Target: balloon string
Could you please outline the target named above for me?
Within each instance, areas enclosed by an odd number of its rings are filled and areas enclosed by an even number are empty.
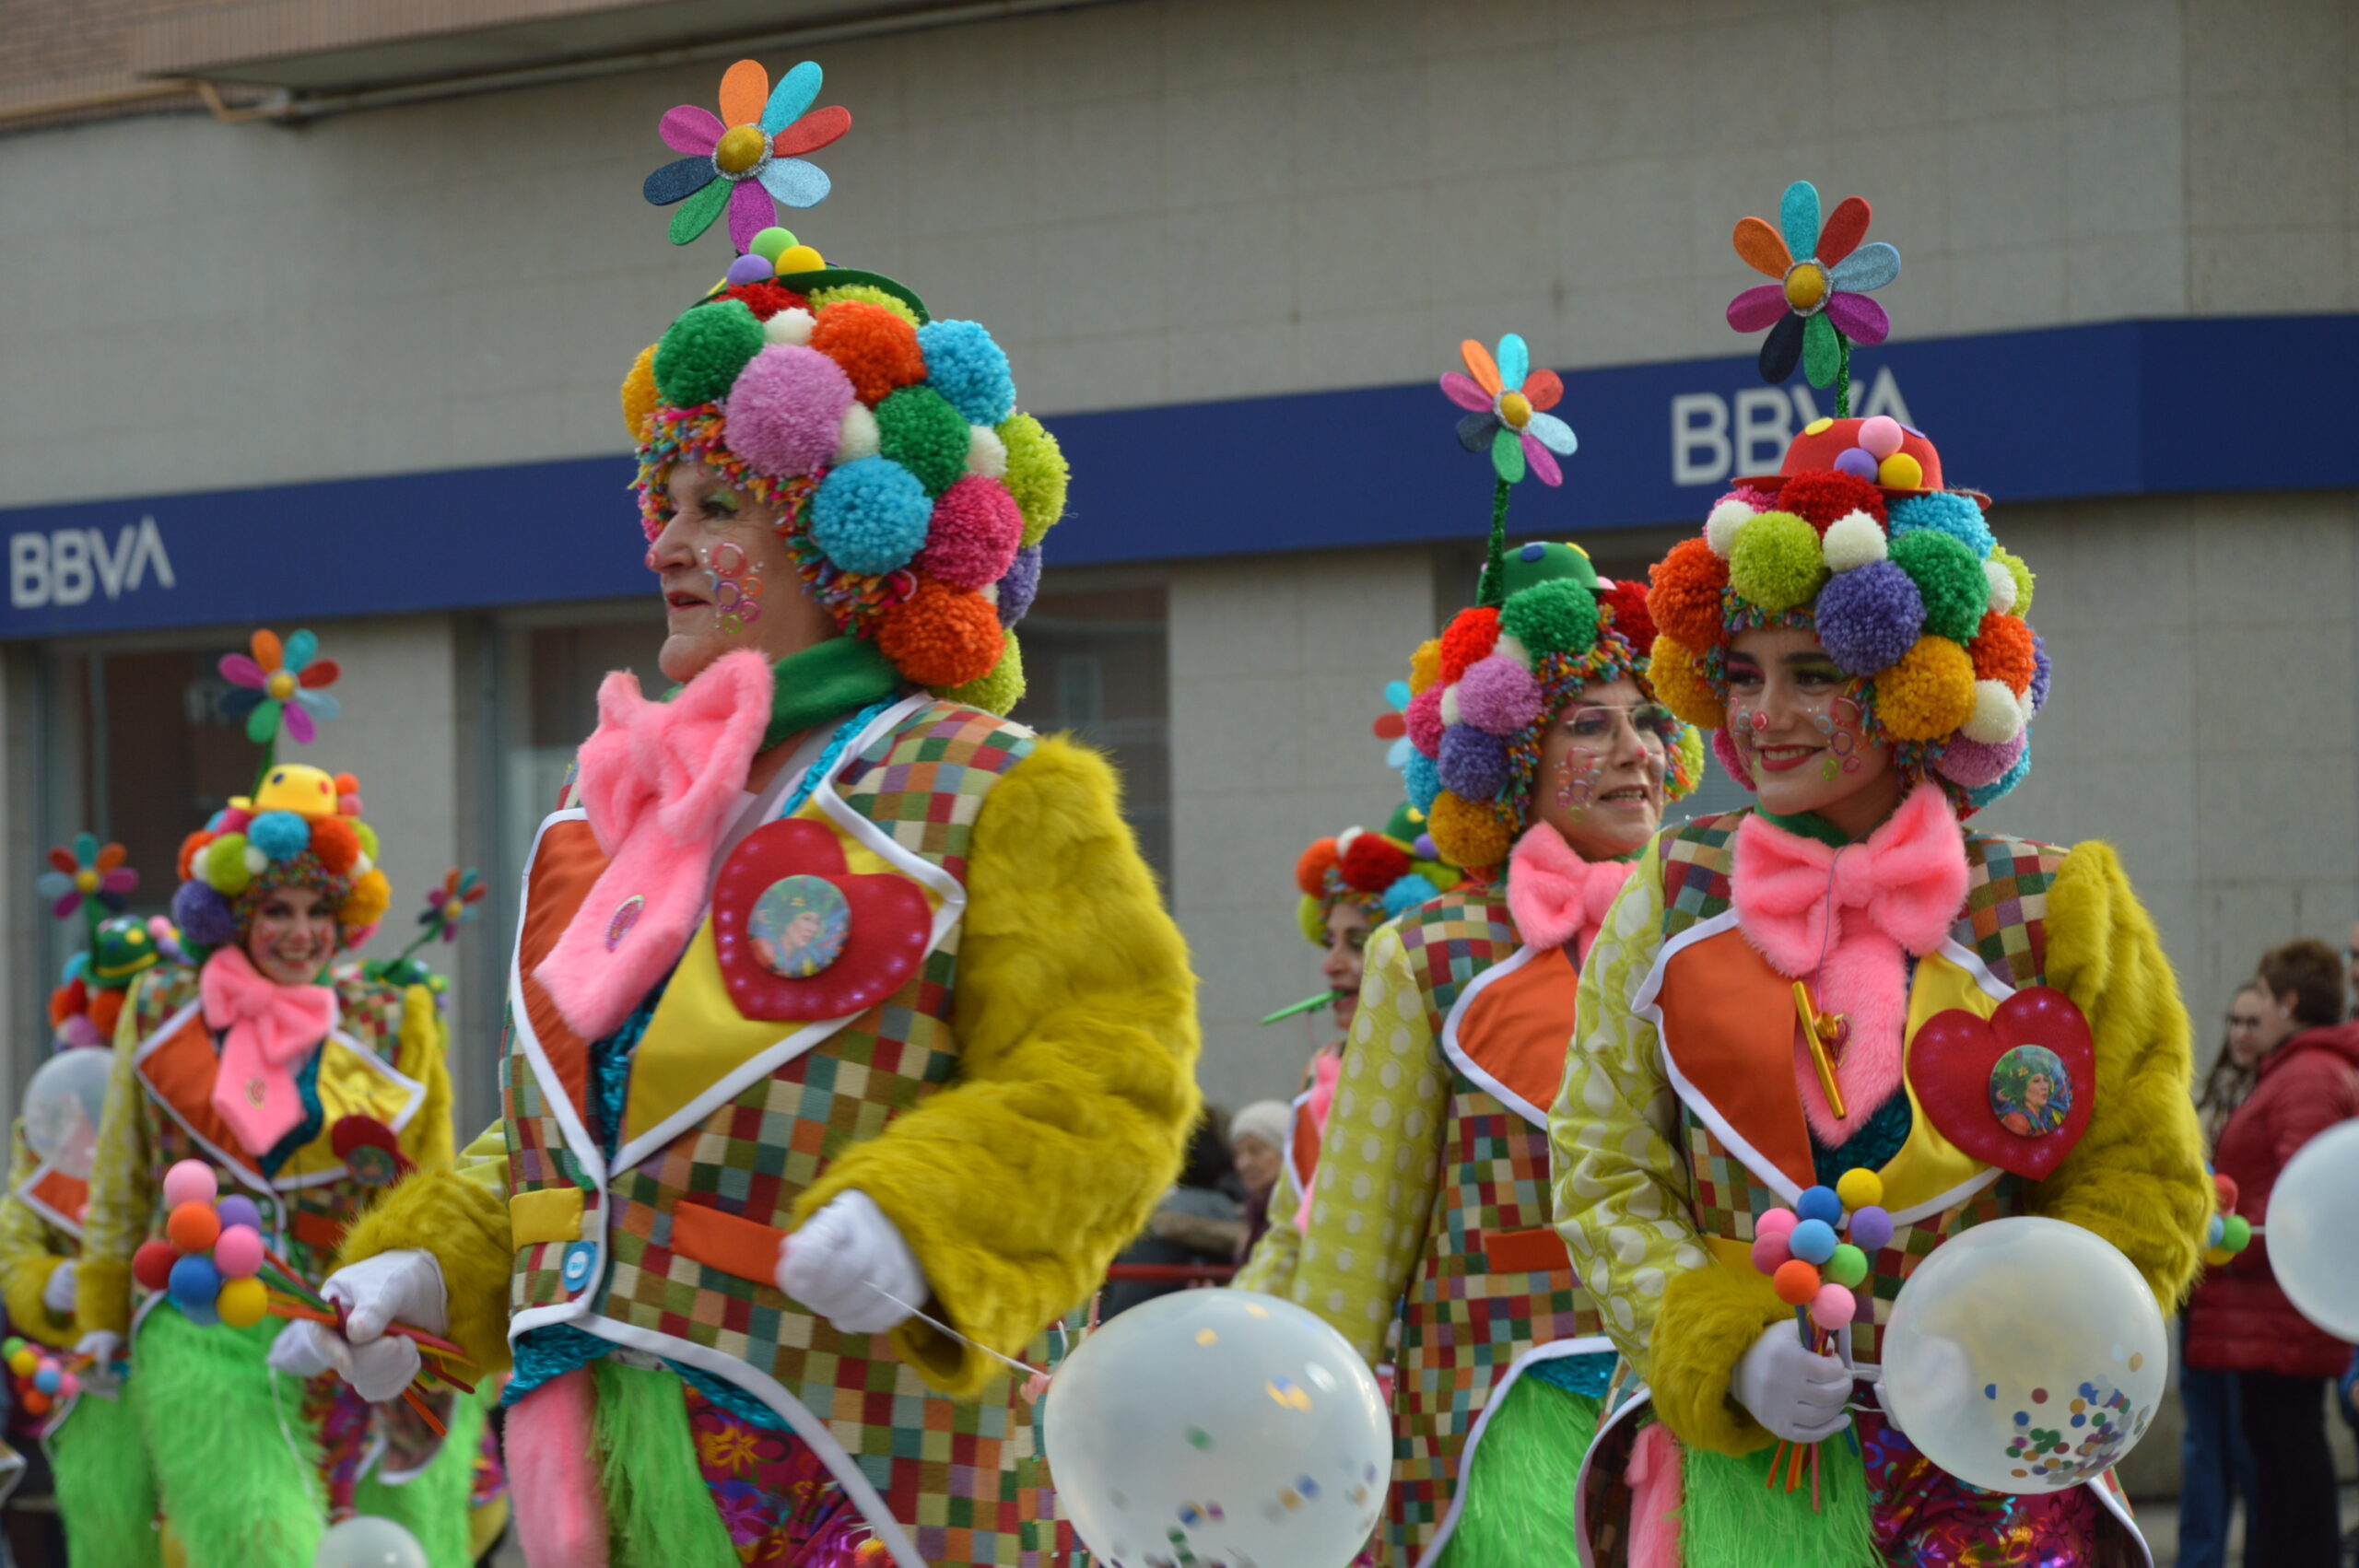
[[[1046,1373],[1023,1362],[1001,1353],[977,1342],[879,1285],[868,1281],[869,1288],[916,1318],[957,1342],[1028,1377],[1046,1377]]]

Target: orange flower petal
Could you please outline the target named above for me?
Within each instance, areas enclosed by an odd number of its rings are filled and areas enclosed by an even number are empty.
[[[1472,339],[1461,342],[1461,357],[1470,373],[1481,388],[1495,398],[1501,394],[1503,384],[1500,373],[1490,353],[1481,343]]]
[[[726,125],[733,127],[758,123],[769,94],[769,80],[766,70],[759,62],[748,59],[734,63],[725,74],[720,87],[719,104],[722,118]]]
[[[250,643],[252,658],[265,673],[276,673],[283,666],[283,645],[276,633],[264,627],[253,632]]]
[[[1534,411],[1543,411],[1554,408],[1560,400],[1563,392],[1562,380],[1553,369],[1542,369],[1532,371],[1527,378],[1520,390]]]
[[[1792,264],[1792,258],[1783,239],[1774,227],[1759,217],[1748,216],[1738,221],[1733,235],[1733,245],[1740,258],[1759,272],[1773,279],[1782,279]]]
[[[127,852],[122,844],[111,842],[102,848],[95,860],[95,869],[102,873],[115,870],[123,864],[127,859]]]

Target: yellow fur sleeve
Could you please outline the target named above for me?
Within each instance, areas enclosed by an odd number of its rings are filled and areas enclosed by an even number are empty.
[[[70,1347],[77,1336],[73,1318],[51,1314],[41,1297],[54,1270],[67,1258],[53,1244],[61,1239],[17,1193],[37,1167],[37,1162],[23,1140],[20,1122],[12,1137],[13,1155],[8,1192],[0,1198],[0,1301],[4,1301],[10,1322],[18,1330],[51,1346]]]
[[[1192,1073],[1198,1045],[1193,987],[1184,944],[1118,810],[1118,784],[1102,757],[1062,738],[1050,737],[1002,778],[984,800],[973,834],[954,1013],[961,1060],[953,1082],[873,1139],[849,1148],[797,1201],[798,1223],[840,1192],[857,1188],[878,1204],[914,1250],[935,1296],[930,1312],[989,1349],[1010,1354],[1096,1288],[1116,1251],[1140,1231],[1178,1172],[1200,1106]],[[913,1319],[894,1333],[897,1350],[932,1383],[952,1393],[971,1392],[1001,1370],[995,1362]]]
[[[448,1027],[429,989],[423,984],[405,987],[395,1070],[424,1085],[425,1098],[399,1140],[405,1153],[421,1171],[451,1168],[455,1159],[452,1086],[447,1064]]]
[[[127,1335],[131,1317],[131,1259],[147,1233],[153,1212],[156,1174],[147,1140],[143,1087],[134,1066],[142,990],[163,980],[167,972],[159,966],[138,977],[127,995],[117,1027],[113,1060],[84,1216],[83,1256],[76,1273],[76,1320],[84,1332],[107,1330]]]
[[[2049,983],[2069,994],[2089,1021],[2095,1043],[2095,1106],[2085,1134],[2056,1172],[2028,1192],[2032,1211],[2091,1229],[2118,1248],[2138,1267],[2165,1314],[2177,1308],[2193,1280],[2214,1195],[2204,1171],[2201,1132],[2189,1094],[2191,1073],[2190,1025],[2156,933],[2110,847],[2088,841],[2068,852],[2048,893],[2046,974]]]
[[[353,1224],[337,1257],[340,1267],[388,1251],[417,1248],[432,1254],[444,1275],[450,1336],[485,1373],[504,1370],[509,1364],[507,1328],[510,1281],[513,1258],[505,1193],[486,1184],[481,1176],[489,1160],[472,1160],[457,1169],[418,1170],[391,1188]],[[503,1165],[506,1147],[498,1126],[468,1150],[469,1157],[497,1140]]]

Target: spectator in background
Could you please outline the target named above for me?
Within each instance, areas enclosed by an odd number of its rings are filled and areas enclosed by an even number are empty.
[[[2197,1369],[2185,1364],[2185,1325],[2179,1389],[2184,1413],[2177,1568],[2225,1568],[2231,1521],[2239,1495],[2250,1508],[2254,1484],[2252,1454],[2241,1434],[2236,1377],[2233,1372]],[[2256,979],[2236,992],[2226,1015],[2226,1036],[2196,1101],[2208,1158],[2215,1153],[2218,1138],[2231,1115],[2253,1091],[2262,1060],[2296,1029],[2293,1017]]]
[[[1181,1175],[1150,1218],[1147,1229],[1115,1259],[1117,1269],[1123,1265],[1232,1264],[1248,1233],[1237,1175],[1222,1129],[1223,1113],[1209,1106],[1192,1134]],[[1103,1313],[1109,1316],[1187,1285],[1184,1280],[1139,1280],[1112,1278],[1105,1293]]]
[[[1282,1170],[1292,1108],[1283,1101],[1264,1100],[1250,1104],[1229,1122],[1229,1143],[1235,1169],[1245,1194],[1243,1211],[1248,1234],[1236,1259],[1241,1263],[1270,1223],[1269,1207]]]
[[[2359,1016],[2359,923],[2355,923],[2347,940],[2344,954],[2351,1012]]]
[[[2353,1348],[2308,1322],[2288,1302],[2271,1270],[2266,1235],[2257,1235],[2250,1248],[2201,1281],[2189,1305],[2185,1355],[2189,1367],[2236,1373],[2241,1427],[2255,1461],[2254,1489],[2248,1502],[2246,1562],[2268,1568],[2336,1568],[2341,1554],[2337,1489],[2325,1423],[2328,1388],[2350,1363]],[[2321,942],[2304,940],[2272,949],[2261,958],[2256,979],[2295,1028],[2261,1059],[2250,1095],[2227,1118],[2215,1153],[2216,1169],[2236,1186],[2238,1212],[2261,1228],[2277,1175],[2306,1142],[2337,1122],[2359,1114],[2359,1024],[2341,1024],[2347,974],[2336,953]]]

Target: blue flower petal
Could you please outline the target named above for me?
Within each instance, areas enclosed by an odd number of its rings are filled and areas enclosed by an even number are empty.
[[[659,167],[646,177],[642,189],[643,198],[651,205],[668,205],[681,201],[701,190],[718,178],[712,159],[709,155],[698,155],[681,158]]]
[[[307,629],[298,629],[286,639],[283,650],[283,669],[291,673],[299,673],[312,661],[318,650],[318,638],[314,633]]]
[[[316,720],[334,720],[341,717],[340,699],[329,693],[307,689],[298,689],[293,699],[309,711]]]
[[[219,706],[225,717],[235,719],[241,718],[252,711],[264,698],[265,693],[259,689],[243,687],[233,687],[221,697]]]
[[[1384,689],[1384,697],[1389,706],[1395,711],[1404,711],[1413,696],[1407,682],[1396,679],[1388,683]]]
[[[1796,181],[1784,193],[1780,207],[1782,233],[1791,255],[1796,262],[1814,257],[1821,221],[1819,193],[1808,181]]]
[[[817,166],[799,158],[777,158],[764,167],[757,178],[766,191],[782,205],[798,208],[812,207],[826,198],[831,187],[829,177]]]
[[[760,117],[760,126],[765,133],[773,135],[792,123],[808,110],[820,91],[823,76],[822,67],[815,61],[804,61],[788,71],[772,90]]]
[[[1851,292],[1862,292],[1882,287],[1898,277],[1901,268],[1901,259],[1896,249],[1887,242],[1876,241],[1862,245],[1829,270],[1829,280],[1833,288]]]
[[[1562,420],[1547,413],[1535,412],[1529,419],[1527,429],[1550,451],[1559,456],[1570,456],[1577,451],[1578,443],[1575,432]]]
[[[1461,445],[1469,452],[1483,452],[1489,450],[1493,434],[1501,427],[1501,422],[1496,414],[1487,412],[1467,414],[1457,422],[1456,432]]]
[[[1396,739],[1389,747],[1386,758],[1387,766],[1397,770],[1406,767],[1409,757],[1414,752],[1413,743],[1405,736]]]
[[[43,872],[36,879],[35,889],[41,898],[53,900],[59,898],[75,889],[75,880],[65,873],[52,870]]]
[[[1530,356],[1528,346],[1520,334],[1510,333],[1502,336],[1498,343],[1496,359],[1505,391],[1511,392],[1520,390],[1530,372]]]

